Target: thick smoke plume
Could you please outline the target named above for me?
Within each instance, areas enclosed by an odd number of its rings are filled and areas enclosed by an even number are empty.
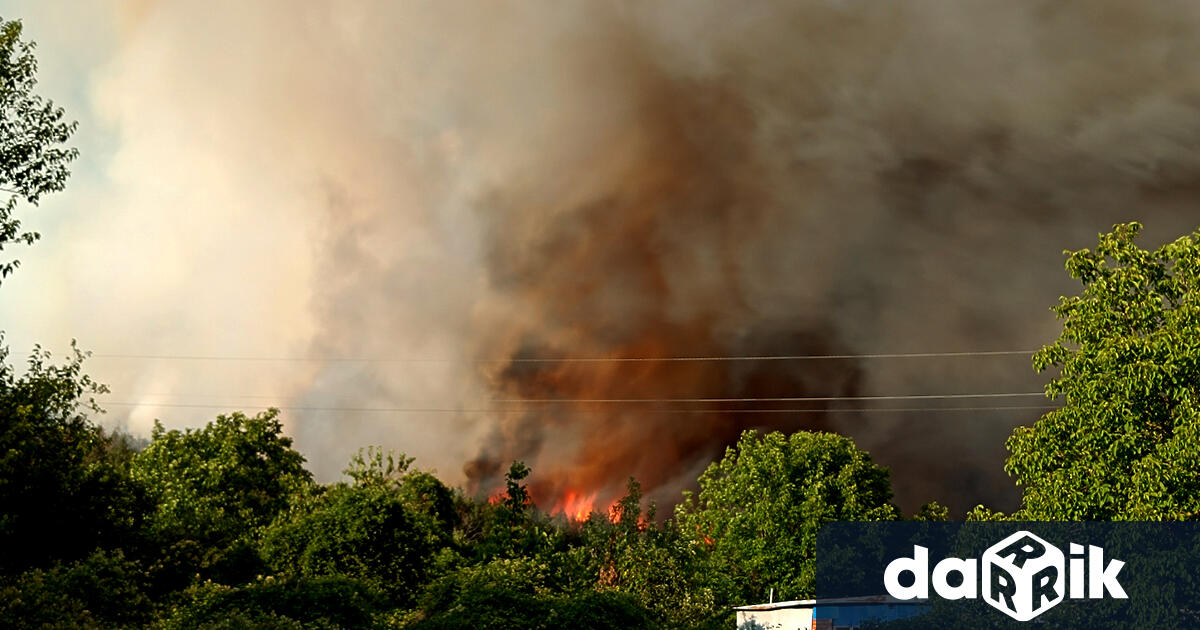
[[[187,239],[219,234],[228,247],[191,263],[195,283],[238,283],[237,273],[210,275],[203,268],[273,268],[275,275],[238,297],[258,317],[230,320],[228,301],[206,300],[198,313],[175,313],[179,334],[224,349],[213,323],[252,336],[256,325],[313,356],[356,360],[284,366],[262,386],[286,390],[294,408],[454,408],[462,413],[291,412],[290,429],[320,474],[334,475],[353,448],[372,441],[403,449],[481,492],[493,491],[513,458],[533,466],[534,498],[546,508],[582,494],[601,504],[618,496],[630,474],[668,503],[745,428],[845,431],[891,468],[904,507],[935,498],[961,509],[982,501],[1010,508],[1014,490],[1001,471],[1004,438],[1015,424],[1034,421],[1037,411],[820,413],[864,404],[519,402],[550,399],[741,398],[1036,391],[1042,382],[1023,357],[757,362],[562,362],[548,359],[872,353],[1031,349],[1056,337],[1049,305],[1073,288],[1061,269],[1063,248],[1084,247],[1116,221],[1140,219],[1151,241],[1179,234],[1200,224],[1200,5],[1190,2],[763,1],[679,2],[349,3],[137,3],[123,14],[122,48],[98,79],[97,97],[121,134],[118,165],[152,164],[189,190],[188,164],[202,163],[206,194],[162,192],[136,206],[196,208]],[[305,317],[295,315],[296,290],[277,295],[278,286],[303,286]],[[815,413],[733,413],[720,410],[798,408]],[[117,391],[145,381],[129,373],[109,380]],[[149,403],[136,413],[166,415]]]

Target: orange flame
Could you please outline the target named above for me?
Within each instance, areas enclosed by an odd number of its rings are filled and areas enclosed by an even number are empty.
[[[596,493],[586,494],[572,490],[568,490],[555,506],[551,510],[551,514],[563,514],[570,522],[585,522],[594,511]]]
[[[598,508],[597,492],[588,493],[576,490],[567,490],[548,512],[552,515],[564,515],[570,523],[581,523],[586,521],[594,514],[603,514],[611,523],[617,523],[621,517],[619,503],[615,501],[608,505],[607,509]],[[644,514],[638,518],[638,528],[643,530],[650,525]],[[599,502],[602,506],[604,502]]]

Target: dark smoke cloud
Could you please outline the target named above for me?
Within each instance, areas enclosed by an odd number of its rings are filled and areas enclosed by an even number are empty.
[[[981,501],[1011,509],[1016,493],[1001,471],[1004,437],[1037,412],[810,414],[647,413],[681,406],[531,403],[488,414],[474,412],[494,399],[744,397],[1031,391],[1043,384],[1025,357],[791,362],[553,363],[514,359],[903,352],[1033,348],[1057,336],[1049,305],[1074,289],[1062,270],[1062,249],[1085,247],[1116,221],[1143,220],[1149,242],[1173,237],[1200,224],[1200,6],[1190,2],[772,1],[662,2],[352,3],[138,3],[101,92],[123,131],[119,162],[186,174],[204,158],[206,187],[241,205],[198,203],[187,239],[201,238],[208,224],[221,238],[282,233],[304,236],[304,246],[258,247],[251,237],[227,266],[271,264],[282,284],[308,288],[307,317],[281,318],[266,290],[247,297],[280,339],[302,342],[316,356],[379,359],[374,362],[333,361],[276,379],[299,407],[462,407],[463,414],[290,413],[290,429],[320,475],[336,475],[353,449],[373,441],[405,450],[449,478],[490,492],[513,458],[532,464],[536,500],[549,507],[571,490],[611,500],[631,474],[668,504],[743,428],[842,430],[892,469],[899,500],[907,509],[933,498],[963,509]],[[210,321],[227,321],[227,301],[219,308],[171,311],[184,337],[221,347]],[[238,282],[229,274],[197,277],[196,284]],[[155,196],[140,204],[148,218],[163,207]],[[235,208],[208,222],[208,207]],[[426,361],[443,357],[500,361]]]
[[[484,318],[485,346],[518,357],[756,355],[1030,348],[1054,338],[1047,307],[1071,288],[1060,271],[1062,248],[1083,246],[1117,220],[1144,219],[1162,236],[1194,228],[1200,213],[1181,204],[1195,190],[1195,9],[1183,5],[1138,10],[1113,4],[1044,3],[1019,9],[991,3],[765,3],[595,16],[566,38],[573,43],[564,53],[587,82],[574,87],[583,103],[564,132],[567,151],[539,164],[528,177],[497,185],[480,199],[491,289],[514,304],[510,320]],[[907,507],[934,497],[962,509],[982,500],[1010,508],[1012,484],[999,472],[1004,439],[1015,423],[1033,421],[1037,412],[771,415],[678,414],[669,417],[613,405],[550,405],[503,419],[469,471],[486,485],[514,458],[532,459],[548,500],[582,487],[612,498],[628,473],[639,477],[666,501],[743,429],[836,429],[850,434],[896,472],[898,496]],[[486,376],[502,398],[674,398],[1037,391],[1042,381],[1028,371],[1028,358],[788,363],[513,364]],[[565,131],[589,128],[583,140]]]

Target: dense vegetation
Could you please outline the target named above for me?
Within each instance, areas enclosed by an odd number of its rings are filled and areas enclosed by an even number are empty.
[[[58,366],[39,350],[20,376],[0,350],[0,582],[0,622],[4,627],[325,628],[728,628],[731,605],[763,599],[769,588],[786,598],[811,597],[817,530],[835,520],[895,520],[903,517],[892,503],[888,473],[846,438],[826,433],[746,434],[698,478],[699,492],[686,495],[670,518],[656,518],[634,479],[612,510],[579,523],[548,515],[532,504],[524,481],[535,472],[515,461],[503,494],[490,501],[447,486],[403,455],[367,448],[349,462],[343,482],[323,485],[314,481],[283,431],[277,412],[221,415],[200,430],[155,430],[147,443],[106,432],[95,423],[90,395],[103,390],[83,373],[81,352]],[[1065,405],[1010,438],[1008,468],[1026,492],[1018,518],[1195,520],[1200,502],[1197,390],[1200,375],[1200,233],[1148,253],[1134,244],[1139,225],[1129,223],[1102,237],[1098,249],[1071,253],[1067,269],[1084,283],[1081,295],[1062,300],[1063,335],[1035,356],[1037,368],[1059,367],[1047,390]],[[946,509],[930,503],[913,518],[946,519]],[[1006,516],[979,506],[966,518],[993,520]]]
[[[654,520],[631,478],[626,496],[607,512],[576,523],[548,516],[531,505],[523,480],[530,471],[518,462],[509,470],[507,491],[495,502],[473,498],[412,467],[412,459],[373,449],[363,450],[346,469],[346,482],[315,484],[274,413],[221,416],[200,430],[155,431],[150,443],[135,449],[128,438],[107,434],[66,406],[30,405],[27,391],[85,393],[90,386],[79,373],[80,356],[61,368],[48,368],[39,357],[20,380],[4,367],[3,465],[0,472],[0,548],[6,549],[0,582],[0,624],[9,627],[179,627],[581,628],[728,627],[730,603],[758,599],[768,586],[799,597],[811,591],[815,531],[821,522],[841,518],[896,518],[886,472],[844,438],[826,434],[749,434],[701,479],[701,492],[681,505],[675,518]],[[794,483],[819,474],[822,483]],[[765,479],[772,488],[757,488],[754,479]]]
[[[771,588],[783,599],[811,596],[816,533],[823,523],[838,520],[898,520],[887,472],[846,438],[824,433],[746,434],[698,478],[698,492],[686,495],[673,514],[660,519],[631,478],[624,499],[581,523],[551,517],[532,504],[524,480],[536,472],[514,461],[504,493],[493,502],[450,487],[403,455],[367,448],[349,462],[343,482],[318,484],[283,432],[277,412],[221,415],[203,428],[184,431],[156,428],[148,442],[106,432],[96,422],[92,395],[104,390],[83,373],[81,351],[57,365],[40,349],[17,371],[0,342],[0,626],[7,628],[624,628],[732,628],[731,605],[761,600]],[[1064,320],[1063,336],[1035,356],[1035,368],[1059,370],[1046,390],[1065,405],[1011,437],[1008,470],[1026,492],[1018,517],[1044,519],[1198,519],[1200,499],[1200,232],[1151,252],[1136,247],[1137,223],[1102,236],[1097,250],[1071,253],[1066,268],[1084,284],[1080,297],[1064,298],[1056,310]],[[17,22],[0,23],[0,181],[13,196],[0,213],[0,244],[35,241],[13,215],[16,204],[62,188],[74,151],[64,147],[74,129],[59,110],[33,93],[36,64]],[[913,518],[946,520],[946,509],[930,503]],[[992,520],[1006,517],[979,506],[966,518]],[[12,262],[0,265],[0,278],[13,270]]]

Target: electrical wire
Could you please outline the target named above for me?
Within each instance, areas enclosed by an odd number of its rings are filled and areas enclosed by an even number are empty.
[[[647,357],[563,357],[484,359],[460,358],[365,358],[343,357],[291,357],[200,355],[91,353],[90,358],[107,359],[205,361],[349,363],[452,363],[456,362],[513,364],[568,363],[696,362],[719,362],[837,360],[983,357],[1033,355],[1037,350],[1004,350],[994,351],[840,354],[695,356]]]
[[[471,359],[402,358],[394,359],[201,355],[92,353],[90,357],[104,359],[269,362],[407,363],[442,363],[460,361],[476,363],[608,363],[838,360],[986,357],[998,357],[1034,354],[1034,350],[1000,350],[996,351],[786,355],[679,356],[669,357],[586,357]],[[1044,396],[1044,392],[989,392],[981,393],[843,396],[647,398],[553,398],[493,399],[485,402],[500,407],[468,408],[449,406],[401,407],[276,406],[283,411],[428,413],[490,413],[520,411],[547,405],[633,405],[758,403],[855,402],[993,399]],[[969,407],[871,407],[820,409],[809,408],[673,409],[654,408],[637,410],[638,413],[673,414],[758,414],[917,412],[1026,410],[1045,410],[1057,408],[1053,406],[973,406]],[[147,406],[169,408],[226,409],[232,406],[203,403],[103,401],[105,405],[125,407]],[[135,396],[175,398],[240,399],[271,400],[281,396],[146,393]],[[612,413],[611,409],[606,410],[572,409],[569,413]]]
[[[896,407],[874,408],[796,409],[662,409],[637,410],[637,413],[670,414],[715,414],[834,413],[921,412],[1025,410],[1049,410],[1060,408],[1052,405],[1037,406],[982,406],[960,407]],[[305,406],[271,406],[282,411],[319,412],[367,412],[390,413],[495,413],[507,411],[528,411],[521,408],[434,408],[392,407],[327,407]],[[213,409],[228,409],[227,405],[114,401],[102,401],[100,406],[151,407]],[[568,413],[612,413],[604,410],[572,410]]]
[[[880,395],[876,396],[830,396],[808,397],[755,397],[733,398],[684,398],[570,399],[545,398],[541,399],[493,399],[497,403],[522,403],[545,404],[555,403],[570,404],[614,403],[621,404],[652,403],[715,403],[738,402],[825,402],[846,400],[853,401],[908,400],[989,398],[1000,398],[1044,396],[1045,392],[1004,392],[1002,393],[955,394]]]
[[[848,401],[921,400],[993,398],[1007,398],[1045,396],[1044,392],[997,392],[999,393],[931,394],[859,396],[770,397],[690,398],[566,398],[491,399],[487,402],[502,404],[649,404],[694,403],[769,402],[823,402]],[[250,399],[264,399],[281,398],[278,396],[221,395],[207,396],[196,395],[152,394],[146,393],[134,396],[163,397],[198,397]]]

